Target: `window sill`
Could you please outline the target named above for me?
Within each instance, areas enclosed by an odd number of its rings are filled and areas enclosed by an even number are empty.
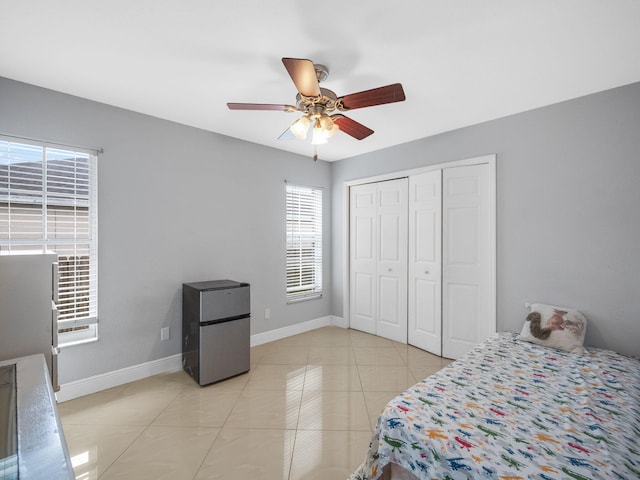
[[[324,296],[320,293],[303,297],[294,299],[290,299],[286,301],[286,304],[294,304],[311,300],[314,300],[322,298]]]
[[[63,349],[74,346],[81,345],[89,343],[93,343],[98,341],[98,337],[93,337],[89,338],[81,339],[65,342],[63,343],[61,342],[59,343],[58,348]]]

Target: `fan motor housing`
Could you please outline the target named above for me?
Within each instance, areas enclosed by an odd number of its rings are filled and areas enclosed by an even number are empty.
[[[309,112],[320,106],[327,111],[332,111],[336,109],[336,102],[338,98],[336,94],[331,90],[323,88],[320,88],[321,94],[319,97],[307,97],[298,93],[296,97],[296,105],[300,111]]]

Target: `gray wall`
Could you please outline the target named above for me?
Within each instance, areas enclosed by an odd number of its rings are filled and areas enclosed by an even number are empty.
[[[585,344],[633,354],[640,353],[640,152],[640,82],[631,85],[439,135],[334,163],[332,170],[333,198],[333,245],[332,312],[343,317],[343,186],[345,181],[488,154],[497,153],[497,309],[499,330],[519,331],[526,315],[525,302],[539,302],[574,307],[582,311],[589,320]]]
[[[586,343],[630,353],[640,353],[640,324],[636,302],[640,294],[640,102],[640,84],[635,84],[329,164],[112,107],[0,78],[0,132],[105,149],[99,160],[99,290],[100,340],[96,343],[65,349],[60,358],[62,384],[180,353],[181,282],[227,277],[252,283],[252,334],[259,333],[332,314],[342,316],[343,181],[492,153],[497,153],[498,197],[498,325],[501,330],[518,331],[525,317],[524,301],[545,302],[577,307],[590,319]],[[325,187],[325,283],[329,291],[323,299],[286,306],[284,296],[284,179]],[[159,342],[159,332],[162,326],[171,326],[171,340]],[[271,320],[264,320],[264,307],[271,307]]]
[[[284,180],[325,187],[325,283],[329,284],[331,251],[330,234],[330,164],[291,154],[109,106],[0,78],[0,132],[76,145],[103,147],[99,160],[99,342],[64,349],[60,357],[60,382],[64,383],[181,353],[181,284],[185,282],[225,278],[249,282],[251,286],[252,334],[330,315],[330,297],[291,305],[285,305],[285,255]],[[160,343],[160,329],[163,325],[171,328],[171,339]],[[264,307],[271,308],[271,319],[264,320]]]

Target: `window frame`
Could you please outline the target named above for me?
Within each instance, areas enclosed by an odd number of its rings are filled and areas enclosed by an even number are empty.
[[[285,181],[285,212],[286,234],[285,291],[286,303],[291,304],[323,297],[323,213],[324,189],[320,187],[302,185]]]
[[[4,160],[7,172],[0,171],[0,186],[6,178],[6,183],[0,192],[0,204],[5,205],[6,231],[0,230],[0,248],[9,251],[35,250],[50,253],[58,249],[58,291],[53,293],[58,303],[58,346],[63,347],[95,341],[98,337],[98,234],[97,179],[98,151],[90,149],[4,135],[0,135],[0,168]],[[20,222],[20,213],[35,220],[25,230],[14,233],[14,226]],[[24,173],[11,173],[11,165],[22,165]],[[23,182],[17,187],[11,188],[11,181]],[[21,157],[21,152],[32,152],[28,157]],[[12,207],[19,213],[11,213]],[[61,219],[51,219],[59,215]]]

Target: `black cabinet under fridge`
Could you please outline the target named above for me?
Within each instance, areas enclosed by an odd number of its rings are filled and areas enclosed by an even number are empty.
[[[250,367],[250,284],[229,280],[183,283],[183,351],[182,358],[184,370],[201,385],[205,385],[223,380],[248,371]]]

